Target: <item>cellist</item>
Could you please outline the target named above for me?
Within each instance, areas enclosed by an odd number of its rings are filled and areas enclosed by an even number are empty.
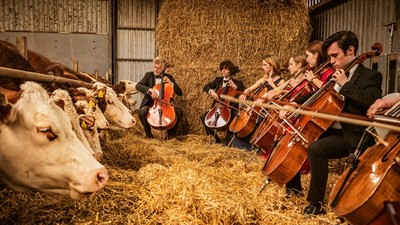
[[[153,72],[147,72],[140,81],[136,84],[136,89],[141,92],[145,95],[141,103],[138,114],[140,120],[144,128],[146,138],[153,138],[153,135],[151,131],[151,127],[147,119],[148,114],[150,107],[152,107],[154,102],[153,99],[158,99],[159,93],[153,89],[154,86],[162,82],[166,83],[170,83],[173,87],[174,93],[180,96],[184,93],[179,86],[175,81],[172,75],[164,73],[168,65],[167,61],[163,57],[159,56],[153,59]],[[183,111],[175,106],[174,108],[176,116],[177,122],[173,128],[169,129],[167,134],[164,139],[174,138],[176,135],[178,125],[183,115]]]
[[[351,62],[355,59],[358,47],[358,37],[351,31],[340,31],[328,37],[322,45],[322,50],[330,57],[330,61],[335,71],[331,78],[335,83],[334,89],[340,93],[344,98],[344,105],[343,112],[361,115],[366,115],[368,109],[375,101],[381,97],[382,74],[378,71],[366,68],[361,64],[356,64],[348,70],[350,74],[346,75],[343,69]],[[307,150],[309,160],[311,168],[311,176],[310,187],[307,198],[309,205],[304,209],[303,214],[308,215],[318,215],[327,213],[323,207],[325,193],[328,176],[328,160],[346,157],[355,151],[355,150],[366,127],[346,123],[334,122],[328,130],[320,136],[318,140],[310,144]],[[374,143],[372,138],[362,147],[366,148]],[[297,99],[294,101],[300,104],[305,100],[304,99]],[[300,175],[296,178],[300,179]]]
[[[315,85],[319,88],[323,86],[327,81],[329,76],[333,73],[333,69],[332,68],[328,68],[326,67],[322,69],[320,73],[316,74],[313,73],[313,70],[317,68],[322,64],[328,59],[328,56],[322,52],[322,46],[323,42],[318,40],[317,40],[310,42],[305,52],[307,57],[306,60],[311,69],[305,72],[305,76],[307,80]]]
[[[262,60],[262,64],[263,76],[257,80],[254,84],[244,90],[244,92],[239,97],[240,100],[245,100],[250,95],[258,95],[261,97],[263,97],[265,93],[272,90],[277,88],[285,83],[285,81],[280,74],[281,70],[281,64],[279,59],[277,55],[271,54],[266,54]],[[258,120],[252,133],[251,133],[246,137],[242,138],[234,137],[232,144],[233,147],[235,147],[249,150],[253,147],[250,143],[250,139],[257,126],[261,120],[259,117]]]
[[[214,100],[210,108],[213,108],[219,98],[217,91],[221,88],[223,88],[227,86],[236,90],[241,91],[245,90],[245,86],[241,80],[234,79],[234,76],[240,71],[239,67],[235,65],[232,61],[228,60],[223,60],[219,65],[220,75],[215,78],[212,82],[210,82],[204,86],[203,90],[211,96]],[[222,141],[218,136],[215,130],[210,129],[205,123],[205,119],[208,111],[200,115],[200,119],[204,126],[207,135],[213,139],[213,143],[221,143]],[[228,145],[231,138],[232,134],[228,129],[224,139],[224,145]],[[230,123],[238,111],[232,110],[231,120]]]
[[[287,88],[289,84],[292,88],[296,86],[298,83],[302,81],[304,77],[304,73],[300,71],[306,66],[307,66],[306,57],[304,54],[298,54],[290,57],[288,61],[288,68],[287,68],[289,72],[292,77],[283,84],[282,84],[278,87],[268,92],[267,97],[268,99],[272,99],[282,94],[283,93],[287,92]]]

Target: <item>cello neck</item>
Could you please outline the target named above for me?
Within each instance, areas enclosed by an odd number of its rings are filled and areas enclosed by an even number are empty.
[[[161,74],[161,78],[160,89],[160,94],[159,96],[162,100],[164,96],[164,75],[165,77],[164,70]]]

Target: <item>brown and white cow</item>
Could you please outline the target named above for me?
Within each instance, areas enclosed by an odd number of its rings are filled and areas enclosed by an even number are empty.
[[[129,129],[136,125],[136,120],[132,115],[130,110],[119,100],[117,95],[112,89],[112,88],[103,83],[97,82],[93,85],[96,91],[80,88],[78,90],[87,91],[87,96],[95,96],[98,100],[99,107],[103,113],[105,117],[109,123],[110,129],[114,130],[118,130]]]
[[[135,109],[135,106],[137,102],[133,95],[137,94],[138,92],[136,89],[136,84],[138,83],[128,80],[122,80],[117,84],[112,86],[113,89],[117,94],[119,98],[127,107],[129,109],[132,111],[136,110]]]
[[[7,102],[4,95],[0,94],[0,180],[5,183],[12,189],[21,192],[31,189],[43,192],[68,195],[73,199],[78,199],[85,194],[91,194],[101,189],[107,183],[108,177],[107,171],[88,151],[72,130],[71,122],[65,112],[52,101],[46,91],[39,84],[32,82],[27,82],[21,85],[22,94],[18,100],[13,104]]]
[[[102,130],[109,129],[109,123],[102,112],[102,111],[99,107],[99,105],[95,96],[93,96],[93,91],[83,87],[80,87],[76,89],[76,91],[69,90],[70,95],[72,95],[74,102],[75,100],[75,105],[81,107],[83,110],[90,111],[85,114],[90,114],[94,116],[96,120],[97,129]],[[86,104],[82,102],[77,104],[77,102],[82,100],[83,97],[83,99],[88,98],[92,98],[96,100],[94,108],[89,105],[92,103],[87,102],[87,104]],[[106,102],[103,103],[106,104]],[[105,105],[104,108],[106,107]]]
[[[103,154],[99,139],[99,135],[97,130],[96,121],[91,111],[83,110],[85,109],[80,110],[82,106],[83,107],[90,107],[85,105],[86,101],[79,101],[79,110],[76,109],[75,105],[69,95],[68,91],[61,89],[57,89],[51,94],[51,99],[66,112],[70,119],[72,124],[72,128],[84,145],[89,148],[91,152],[97,160],[101,161]]]

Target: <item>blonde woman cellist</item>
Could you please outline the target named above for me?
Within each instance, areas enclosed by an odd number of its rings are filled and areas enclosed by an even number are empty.
[[[269,91],[274,89],[286,82],[281,76],[280,72],[281,70],[281,64],[279,58],[275,55],[269,54],[263,57],[262,64],[263,76],[259,79],[252,85],[248,88],[244,90],[243,94],[239,96],[239,99],[244,100],[249,96],[252,95],[262,96]],[[257,122],[253,131],[246,137],[241,138],[235,137],[232,142],[232,146],[235,147],[249,150],[253,147],[250,143],[250,139],[254,131],[258,124]]]

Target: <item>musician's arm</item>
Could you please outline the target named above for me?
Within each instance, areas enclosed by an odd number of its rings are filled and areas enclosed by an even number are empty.
[[[139,91],[144,94],[147,94],[149,90],[150,89],[152,88],[147,85],[149,85],[149,81],[151,73],[152,72],[147,72],[143,77],[137,84],[135,88]]]

